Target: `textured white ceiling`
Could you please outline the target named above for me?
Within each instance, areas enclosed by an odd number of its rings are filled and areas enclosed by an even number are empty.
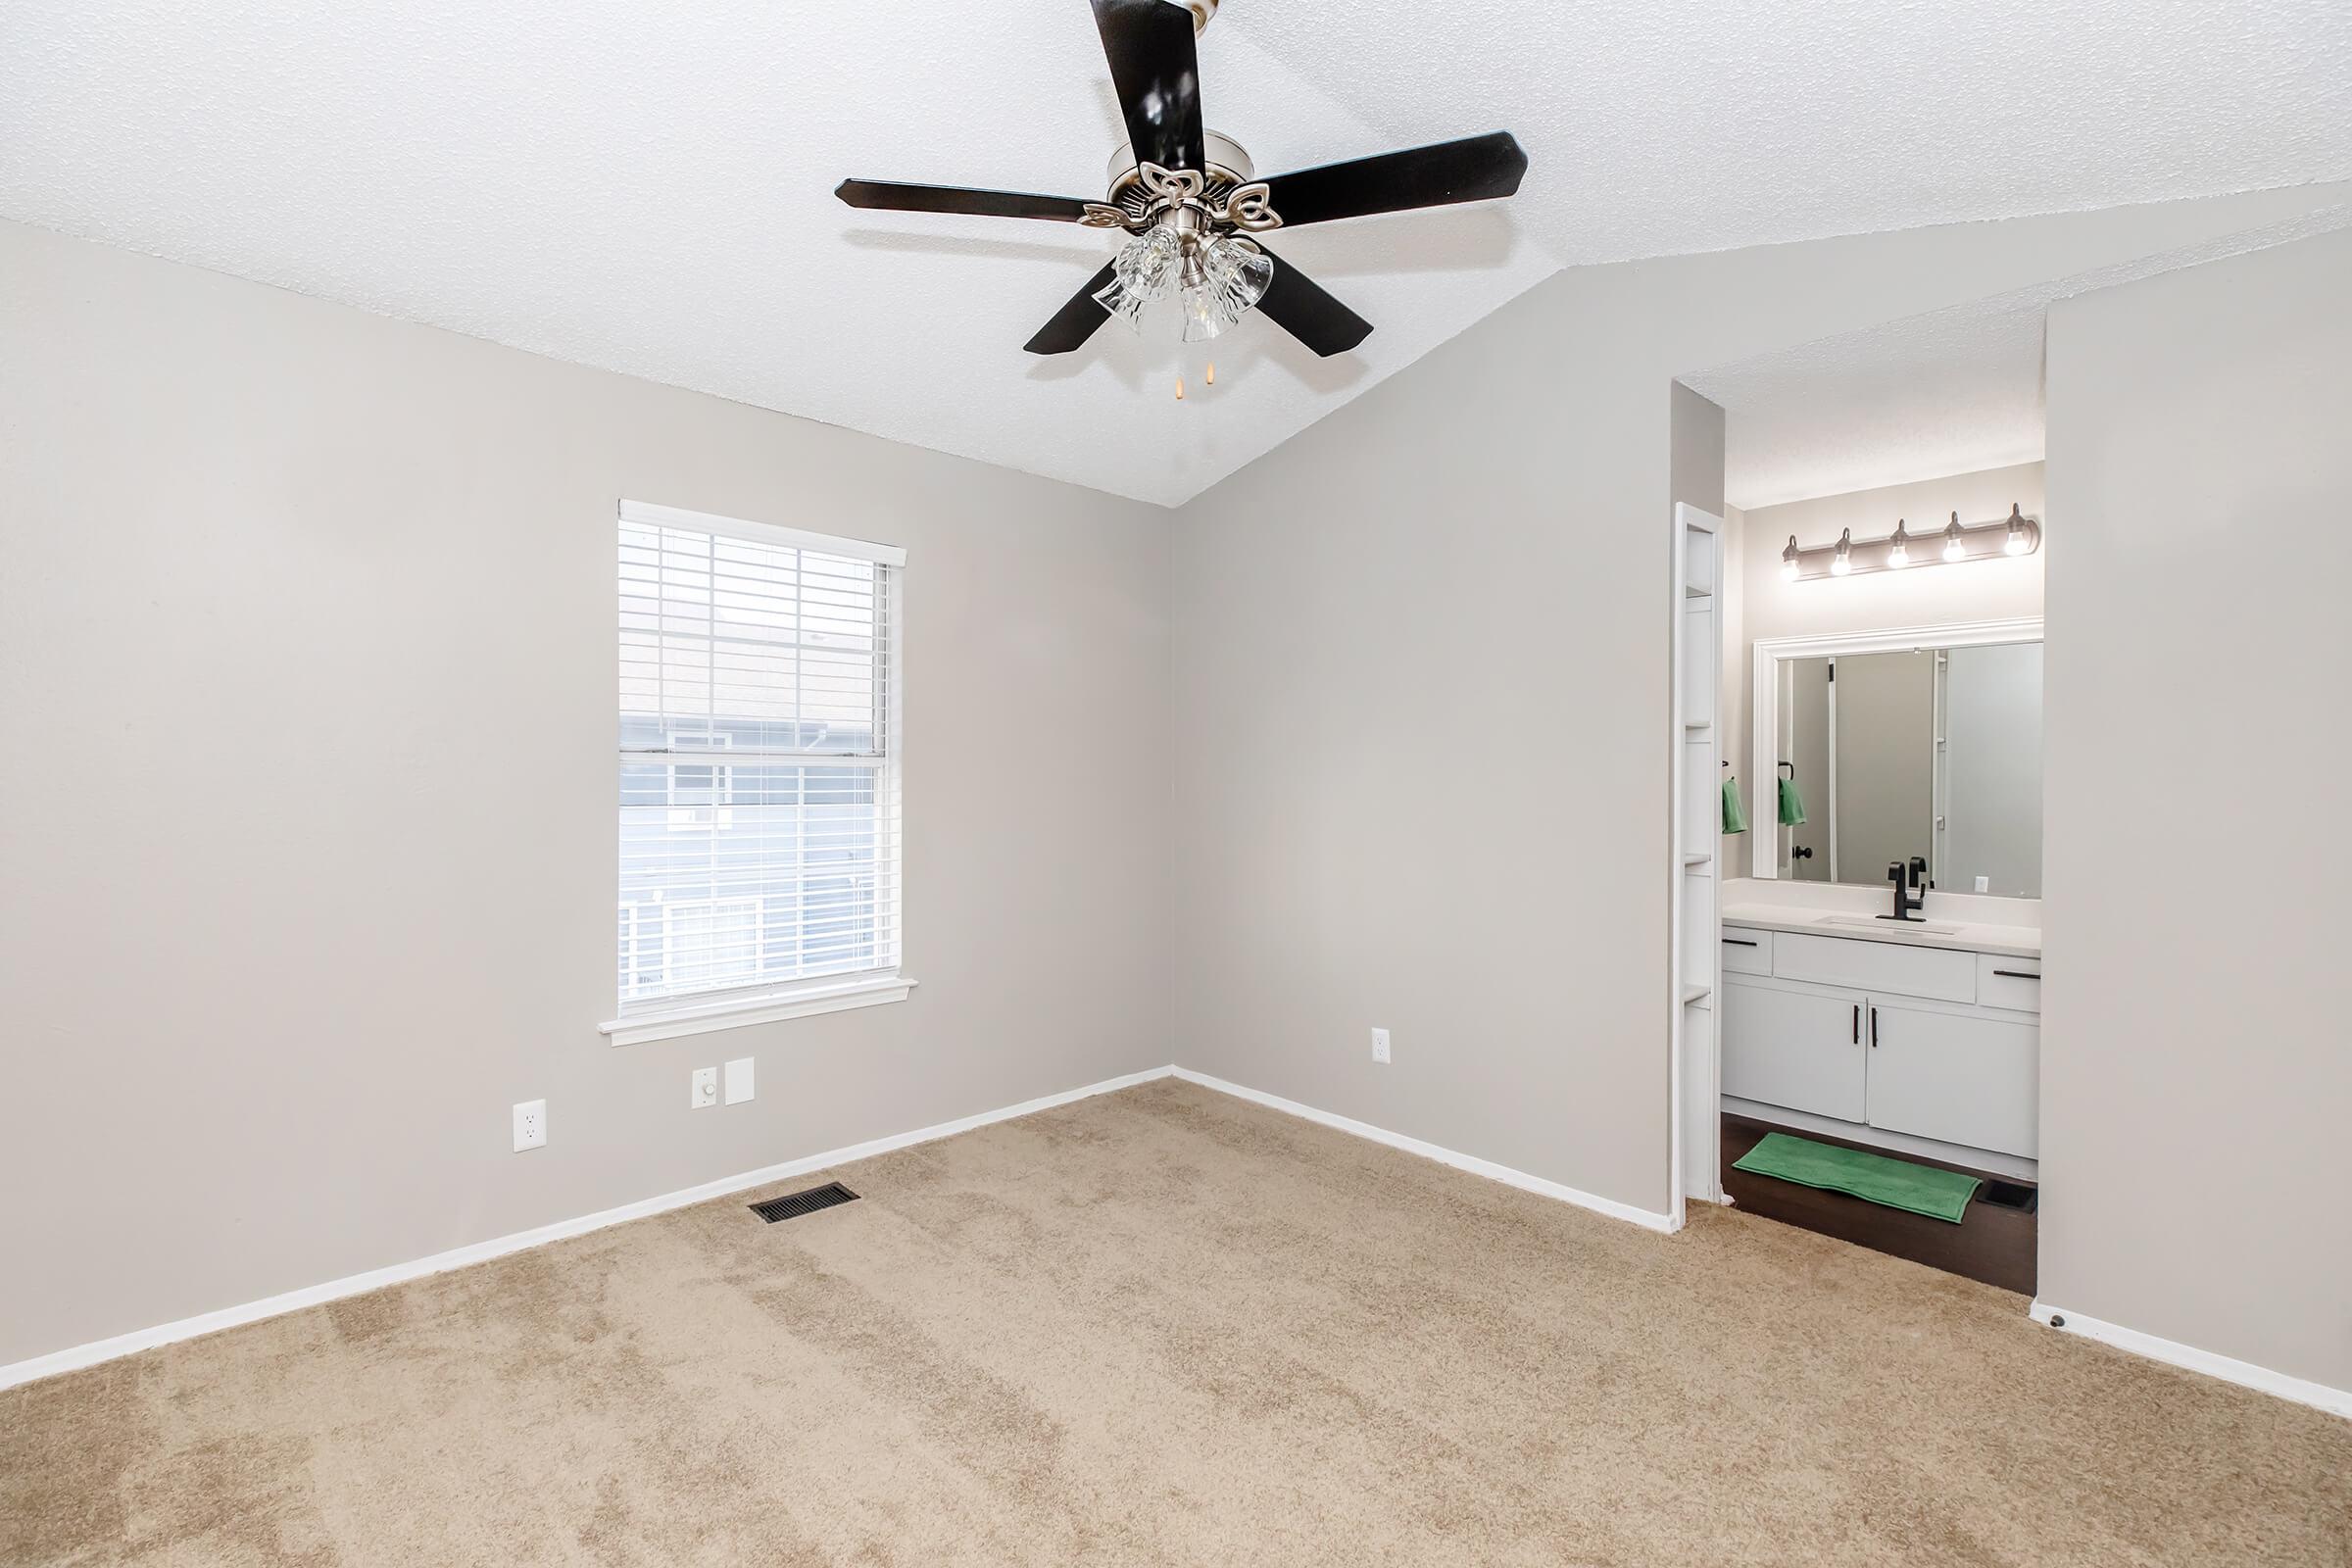
[[[1216,389],[1173,402],[1177,350],[1107,327],[1080,354],[1041,363],[1019,346],[1104,256],[1105,237],[1054,224],[852,212],[829,195],[845,174],[1095,195],[1119,127],[1085,3],[830,5],[349,0],[339,5],[0,0],[0,214],[511,344],[1171,505],[1191,496],[1493,310],[1561,265],[2352,176],[2352,24],[2340,0],[2009,0],[1968,6],[1855,0],[1782,7],[1714,0],[1568,7],[1529,0],[1230,0],[1201,42],[1206,122],[1242,140],[1267,172],[1499,127],[1518,131],[1534,166],[1514,202],[1298,230],[1275,245],[1377,326],[1361,350],[1325,363],[1256,319],[1220,344]]]
[[[2039,461],[2044,456],[2043,345],[2047,309],[2057,299],[2352,225],[2352,204],[2328,204],[2275,221],[2262,220],[2298,204],[2299,192],[2240,198],[2211,216],[2218,224],[2237,219],[2260,225],[2016,291],[1800,345],[1680,378],[1726,411],[1726,499],[1731,506],[1749,509]]]

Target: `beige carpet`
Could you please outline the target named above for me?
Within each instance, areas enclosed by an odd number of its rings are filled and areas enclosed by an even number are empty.
[[[2019,1298],[1764,1221],[1702,1208],[1683,1236],[1663,1238],[1169,1080],[844,1168],[863,1200],[770,1228],[731,1199],[0,1394],[0,1563],[1317,1564],[1898,1565],[2352,1564],[2352,1424],[2032,1326]]]

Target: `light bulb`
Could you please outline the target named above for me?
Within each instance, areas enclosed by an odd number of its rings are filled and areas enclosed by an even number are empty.
[[[1943,560],[1949,564],[1964,561],[1967,557],[1967,550],[1956,512],[1951,514],[1951,520],[1944,532]]]
[[[1206,363],[1203,380],[1205,385],[1213,385],[1215,380],[1215,369],[1213,360]]]
[[[1274,263],[1251,243],[1221,235],[1198,247],[1185,261],[1181,275],[1181,293],[1185,342],[1207,341],[1230,327],[1260,301],[1271,281]]]
[[[1781,558],[1781,574],[1784,580],[1792,581],[1798,577],[1800,570],[1799,555],[1795,539],[1791,534]]]
[[[1908,538],[1903,520],[1899,518],[1896,528],[1890,539],[1886,557],[1886,564],[1889,568],[1898,569],[1905,567],[1909,564],[1908,547]]]
[[[2003,546],[2004,553],[2014,558],[2027,554],[2029,542],[2022,514],[2014,503]]]
[[[1146,308],[1165,297],[1175,285],[1177,268],[1183,254],[1181,241],[1171,227],[1156,225],[1128,239],[1114,259],[1112,280],[1092,296],[1105,311],[1142,335]]]
[[[1850,556],[1851,541],[1850,528],[1842,531],[1830,566],[1831,575],[1842,577],[1852,570]]]
[[[1183,378],[1180,373],[1176,378],[1175,385],[1175,399],[1182,402],[1185,398],[1186,390]]]

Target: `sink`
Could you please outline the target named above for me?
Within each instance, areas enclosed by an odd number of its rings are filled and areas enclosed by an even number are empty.
[[[1958,926],[1915,921],[1897,921],[1869,916],[1836,915],[1824,915],[1815,920],[1816,924],[1857,927],[1886,933],[1889,929],[1938,935],[1955,935],[1960,930]]]

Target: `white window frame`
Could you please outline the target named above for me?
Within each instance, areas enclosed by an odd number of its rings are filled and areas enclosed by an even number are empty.
[[[656,999],[636,1004],[618,1003],[618,1015],[598,1026],[612,1046],[622,1046],[903,1001],[918,983],[898,967]],[[892,823],[898,851],[893,917],[897,925],[895,950],[903,956],[905,939],[904,791],[903,779],[906,602],[906,551],[900,547],[621,499],[617,520],[733,537],[760,543],[870,562],[890,569],[890,623],[886,651],[887,702],[884,752],[875,766],[877,790],[887,791],[902,820]],[[662,922],[662,962],[668,967],[674,923],[666,911]],[[841,763],[843,759],[811,756],[810,765]]]

